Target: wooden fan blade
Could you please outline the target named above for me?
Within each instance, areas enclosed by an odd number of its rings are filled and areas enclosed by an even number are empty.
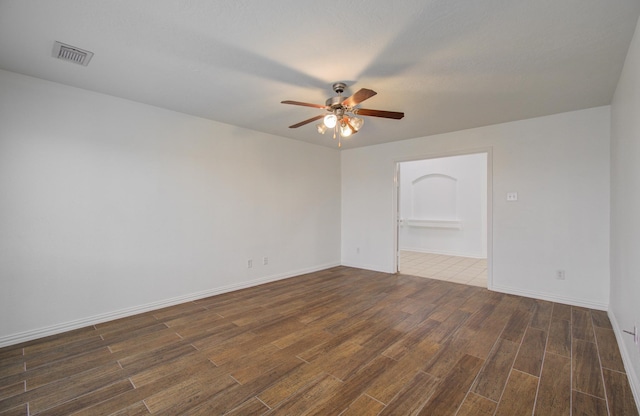
[[[366,100],[367,99],[372,97],[377,94],[375,91],[366,88],[362,88],[355,93],[351,96],[345,99],[342,104],[347,107],[352,107]]]
[[[324,109],[328,108],[324,105],[315,104],[302,102],[289,100],[285,100],[280,103],[287,104],[295,105],[304,106],[316,108]]]
[[[320,119],[324,117],[326,115],[319,115],[314,117],[303,121],[293,125],[289,126],[289,128],[297,128]]]
[[[378,117],[394,119],[401,119],[405,116],[403,112],[397,112],[389,111],[377,110],[358,108],[353,111],[353,113],[358,115]]]

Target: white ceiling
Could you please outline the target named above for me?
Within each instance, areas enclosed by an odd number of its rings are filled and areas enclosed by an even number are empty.
[[[329,134],[319,135],[312,123],[294,130],[287,126],[322,113],[319,109],[279,104],[286,99],[322,104],[333,94],[331,83],[345,80],[349,86],[346,96],[363,87],[379,92],[362,107],[406,112],[402,121],[367,117],[361,132],[342,143],[345,149],[610,104],[640,10],[640,0],[404,0],[400,2],[377,0],[306,1],[302,0],[183,0],[0,0],[0,68],[276,135],[332,147],[337,146]],[[51,55],[55,40],[96,53],[88,67],[53,59]]]

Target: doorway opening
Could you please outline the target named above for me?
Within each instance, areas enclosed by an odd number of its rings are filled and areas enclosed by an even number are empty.
[[[439,156],[424,159],[398,162],[396,168],[396,271],[400,273],[490,288],[491,272],[490,191],[490,151],[473,153]]]

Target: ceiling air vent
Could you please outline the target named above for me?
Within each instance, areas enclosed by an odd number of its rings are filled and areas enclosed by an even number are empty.
[[[53,57],[62,60],[71,62],[85,66],[87,66],[93,55],[93,53],[79,48],[56,41],[54,44],[53,53]]]

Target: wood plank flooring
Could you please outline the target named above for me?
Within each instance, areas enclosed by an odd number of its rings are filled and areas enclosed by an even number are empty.
[[[490,292],[483,288],[411,276],[382,273],[339,267],[209,298],[0,349],[0,415],[377,415],[638,415],[612,329],[604,312]]]

